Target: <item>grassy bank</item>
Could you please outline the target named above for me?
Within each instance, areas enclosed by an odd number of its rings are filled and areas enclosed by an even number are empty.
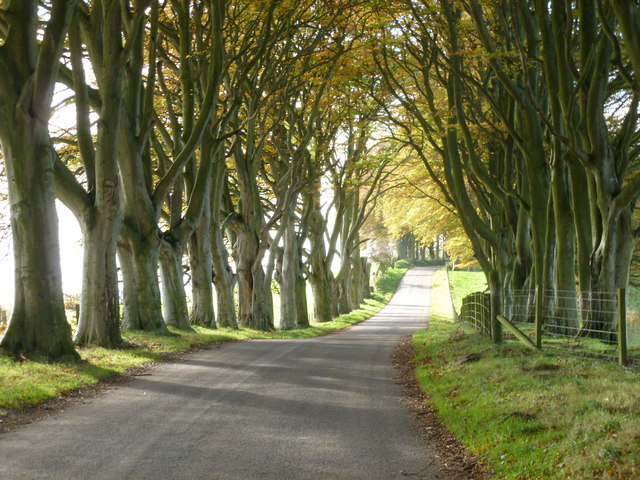
[[[414,335],[418,364],[417,373],[419,381],[438,409],[442,420],[456,436],[492,470],[498,479],[640,479],[640,374],[623,371],[613,364],[533,353],[514,345],[498,349],[468,326],[453,323],[448,312],[445,272],[441,270],[436,274],[430,328]],[[481,356],[478,361],[463,362],[464,356],[474,353]],[[456,273],[451,279],[455,291]]]
[[[451,295],[454,307],[459,314],[463,298],[472,293],[485,291],[487,287],[487,283],[484,273],[481,271],[452,271],[449,275],[449,279],[451,286]]]
[[[93,384],[130,368],[150,362],[162,361],[169,355],[214,342],[224,342],[251,339],[280,338],[306,338],[330,333],[361,322],[376,313],[390,300],[406,270],[402,269],[388,269],[379,279],[376,284],[376,290],[370,299],[366,300],[361,308],[327,323],[317,324],[305,329],[286,331],[263,332],[246,329],[211,329],[195,327],[193,332],[187,332],[171,329],[175,336],[163,336],[142,332],[125,331],[122,336],[134,347],[125,349],[84,348],[78,349],[83,361],[75,363],[43,363],[28,361],[17,361],[0,353],[0,416],[6,414],[8,410],[24,408],[57,396],[62,392],[72,390]]]

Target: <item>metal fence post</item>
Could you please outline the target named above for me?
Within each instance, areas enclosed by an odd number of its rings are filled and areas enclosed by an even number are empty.
[[[618,358],[621,365],[626,365],[628,360],[627,355],[627,343],[626,320],[626,289],[622,288],[618,290]]]

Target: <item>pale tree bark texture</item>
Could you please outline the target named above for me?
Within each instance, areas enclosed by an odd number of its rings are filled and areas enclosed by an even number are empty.
[[[15,263],[15,293],[14,308],[8,328],[0,343],[3,349],[14,355],[37,356],[54,359],[66,358],[73,359],[78,358],[71,339],[71,329],[66,320],[63,303],[57,217],[54,192],[54,154],[48,132],[48,124],[59,59],[74,5],[74,1],[54,0],[49,20],[45,24],[41,39],[38,30],[38,2],[34,0],[5,2],[0,8],[0,16],[8,25],[6,37],[0,40],[0,144],[7,171]]]
[[[56,185],[57,195],[74,214],[83,231],[84,253],[82,292],[78,327],[74,341],[79,345],[96,345],[113,348],[122,345],[120,330],[120,311],[116,259],[116,244],[120,223],[120,182],[117,161],[117,149],[119,125],[122,113],[122,84],[127,59],[122,45],[121,4],[114,0],[103,2],[93,10],[78,11],[70,31],[69,40],[72,71],[70,75],[76,99],[76,126],[79,151],[86,179],[86,189],[68,167],[59,159],[56,164]],[[95,144],[91,130],[89,89],[87,85],[84,68],[83,40],[86,45],[93,70],[100,79],[97,91],[98,103],[94,107],[100,118],[97,127],[97,140]],[[98,29],[104,33],[98,41],[92,34]]]

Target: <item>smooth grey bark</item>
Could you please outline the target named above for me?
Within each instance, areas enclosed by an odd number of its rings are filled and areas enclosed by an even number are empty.
[[[341,220],[340,249],[340,270],[336,276],[336,280],[338,288],[338,306],[340,314],[347,314],[354,310],[358,306],[354,303],[353,292],[353,270],[351,261],[353,252],[352,248],[352,243],[349,241],[351,225],[354,220],[356,206],[354,193],[343,195],[341,201],[345,205],[344,212]]]
[[[123,342],[120,332],[120,302],[116,258],[117,227],[119,220],[116,209],[100,211],[95,207],[86,212],[85,222],[82,222],[84,246],[82,291],[80,305],[80,316],[74,342],[79,345],[97,345],[110,348],[121,346]],[[118,193],[113,192],[116,199]]]
[[[163,317],[166,325],[175,327],[184,330],[191,330],[191,325],[189,321],[189,314],[186,299],[186,293],[183,281],[182,255],[183,247],[165,238],[160,249],[159,260],[162,285],[162,301]]]
[[[337,298],[334,278],[330,265],[332,258],[327,255],[327,248],[324,241],[325,223],[321,210],[320,197],[320,180],[316,179],[313,183],[308,186],[303,195],[305,206],[308,212],[308,228],[307,235],[311,248],[308,271],[308,280],[310,284],[314,301],[314,320],[321,323],[331,321],[338,315]]]
[[[337,304],[335,292],[335,283],[330,273],[321,266],[315,269],[314,273],[311,273],[308,280],[311,286],[314,303],[314,316],[316,321],[321,323],[330,321],[338,316]],[[313,270],[313,262],[311,267]]]
[[[223,327],[238,328],[238,323],[234,293],[236,278],[229,264],[229,253],[226,248],[221,223],[222,202],[225,188],[227,184],[227,170],[224,161],[214,164],[211,203],[211,223],[210,227],[211,237],[211,256],[213,272],[213,280],[215,287],[217,303],[217,320],[218,326]]]
[[[352,277],[353,271],[349,265],[341,270],[338,286],[338,296],[339,314],[347,314],[354,310],[356,307],[353,302],[353,296],[352,292],[353,286],[353,282]]]
[[[260,252],[258,233],[252,228],[235,213],[229,224],[236,232],[236,241],[234,247],[234,251],[236,262],[236,269],[239,297],[239,326],[266,331],[274,329],[271,293],[270,288],[266,288],[265,273],[261,263],[262,256]]]
[[[360,268],[362,272],[361,295],[362,300],[366,299],[371,297],[371,264],[367,257],[361,257],[360,262]]]
[[[82,228],[84,240],[83,280],[78,327],[74,340],[77,345],[96,345],[112,348],[120,346],[123,342],[120,333],[120,304],[116,260],[116,245],[120,222],[120,182],[117,161],[117,146],[122,107],[122,84],[126,63],[122,41],[122,32],[120,3],[112,0],[99,3],[88,13],[78,11],[69,35],[73,87],[76,99],[76,125],[79,150],[86,178],[86,189],[61,161],[56,162],[56,188],[58,196],[74,214]],[[84,58],[81,41],[85,38],[93,70],[99,78],[97,94],[100,103],[95,108],[100,118],[97,127],[97,138],[94,145],[90,121],[90,97],[84,70]],[[92,43],[94,30],[104,31],[101,40]]]
[[[586,318],[588,309],[588,294],[591,290],[591,282],[590,259],[593,241],[592,234],[592,227],[589,203],[583,200],[588,197],[589,193],[588,180],[587,176],[588,172],[580,166],[574,160],[569,165],[571,192],[571,202],[575,226],[576,238],[577,272],[580,295],[580,305],[582,318]]]
[[[579,326],[576,282],[575,278],[576,242],[575,224],[573,218],[566,165],[558,159],[553,165],[551,183],[555,224],[554,228],[555,234],[556,255],[555,262],[555,286],[556,292],[554,322],[562,332],[570,335],[576,332]],[[556,144],[556,149],[560,151],[560,146]]]
[[[297,323],[299,328],[305,328],[310,326],[309,315],[309,311],[307,297],[307,283],[301,270],[301,268],[298,268],[295,284],[296,294]]]
[[[191,273],[192,307],[190,323],[211,328],[217,328],[214,305],[214,298],[212,285],[213,279],[212,239],[211,234],[211,209],[207,201],[197,226],[189,239],[189,258]]]
[[[146,86],[144,85],[142,71],[145,54],[145,29],[138,29],[135,36],[130,31],[129,46],[129,66],[124,82],[124,113],[120,126],[118,152],[118,160],[122,181],[122,226],[118,242],[118,255],[122,269],[124,287],[123,324],[126,328],[154,331],[168,334],[162,315],[158,270],[160,235],[157,223],[160,207],[154,197],[153,176],[151,165],[149,137],[153,123],[153,95],[156,71],[156,45],[158,26],[157,9],[151,9],[151,18],[143,17],[143,21],[151,20],[151,26],[148,42],[149,46],[150,68]],[[172,183],[166,179],[160,196],[164,199]]]
[[[283,246],[272,250],[271,254],[275,256],[275,264],[274,279],[279,283],[280,299],[280,321],[278,328],[282,330],[305,328],[309,326],[308,308],[306,294],[306,282],[302,270],[302,249],[300,245],[300,239],[291,219],[288,224],[285,228],[283,236]]]
[[[162,314],[161,305],[161,297],[158,278],[158,269],[160,240],[155,231],[150,238],[139,241],[131,236],[125,241],[120,241],[118,245],[118,256],[122,270],[124,289],[123,324],[124,328],[168,333]]]
[[[159,259],[161,285],[163,318],[166,325],[186,330],[191,330],[186,294],[183,281],[183,269],[182,262],[185,244],[193,229],[191,219],[182,215],[183,200],[185,188],[181,178],[176,183],[167,201],[169,211],[168,215],[169,228],[161,234],[162,240],[160,244]],[[192,195],[191,201],[197,195]]]
[[[15,292],[14,307],[9,325],[0,342],[0,347],[13,355],[36,356],[53,359],[79,359],[73,346],[70,327],[66,320],[63,303],[57,217],[54,190],[54,154],[48,132],[52,96],[57,75],[57,67],[75,3],[69,0],[54,0],[49,18],[40,29],[39,2],[32,0],[6,2],[0,6],[0,21],[8,27],[0,32],[0,115],[0,145],[7,172],[14,251],[15,275]]]
[[[214,276],[213,281],[215,286],[217,305],[217,320],[218,326],[223,327],[238,328],[238,322],[234,295],[235,277],[228,261],[228,252],[225,247],[221,230],[215,226],[212,253]]]
[[[352,287],[351,291],[352,295],[352,303],[357,309],[365,298],[362,294],[364,281],[359,247],[356,248],[351,256],[352,274]]]
[[[13,112],[11,127],[1,128],[0,139],[7,172],[14,252],[15,274],[15,300],[10,322],[0,344],[5,351],[15,355],[41,355],[47,358],[79,358],[75,352],[71,338],[71,329],[66,319],[63,302],[58,236],[58,221],[55,206],[53,171],[54,156],[49,138],[47,125],[24,111]]]
[[[280,302],[281,312],[279,328],[283,330],[295,329],[299,326],[296,283],[298,274],[299,266],[297,239],[293,219],[288,219],[283,239],[282,264],[282,270],[280,276]]]

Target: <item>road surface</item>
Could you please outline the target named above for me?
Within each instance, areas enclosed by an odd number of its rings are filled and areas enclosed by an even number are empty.
[[[375,317],[344,332],[310,339],[250,341],[226,344],[221,348],[196,352],[183,360],[161,366],[109,392],[0,437],[0,479],[191,479],[244,480],[257,479],[328,480],[441,478],[433,452],[419,437],[412,417],[400,402],[401,393],[390,364],[390,353],[402,337],[426,326],[429,311],[432,268],[416,268],[407,273],[391,303]]]

